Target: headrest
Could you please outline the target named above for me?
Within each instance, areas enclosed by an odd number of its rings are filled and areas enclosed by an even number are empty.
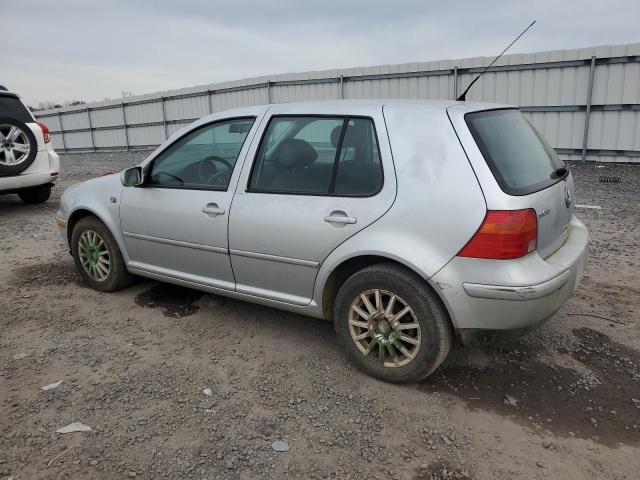
[[[282,166],[299,166],[304,167],[310,165],[317,157],[317,153],[313,147],[306,141],[299,139],[286,139],[279,144],[271,157],[273,161]]]
[[[334,127],[331,133],[330,138],[333,147],[337,147],[338,145],[340,134],[342,129],[342,125],[341,125]]]
[[[348,124],[343,141],[345,147],[361,147],[366,141],[366,126],[363,124],[360,125],[357,124],[353,125],[349,125]],[[342,126],[338,125],[332,130],[330,138],[333,146],[337,148],[339,141]]]

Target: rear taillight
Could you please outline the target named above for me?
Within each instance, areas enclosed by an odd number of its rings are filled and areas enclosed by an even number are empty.
[[[488,211],[483,222],[478,230],[464,248],[459,252],[457,256],[487,259],[512,259],[521,257],[536,250],[537,244],[537,216],[535,210],[531,209],[521,210],[500,210]]]
[[[50,131],[47,126],[43,123],[41,122],[37,122],[43,133],[44,141],[45,143],[49,143],[50,141]]]

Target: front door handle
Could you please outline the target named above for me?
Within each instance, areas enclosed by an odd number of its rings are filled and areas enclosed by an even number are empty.
[[[324,217],[324,221],[330,223],[344,225],[351,224],[355,224],[358,220],[354,217],[349,216],[343,211],[332,211],[329,216]]]
[[[208,216],[213,218],[219,215],[223,215],[225,214],[225,210],[224,209],[219,207],[218,204],[214,203],[209,203],[204,207],[202,208],[202,212]]]

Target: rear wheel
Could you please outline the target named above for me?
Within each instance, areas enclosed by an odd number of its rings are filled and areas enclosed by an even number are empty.
[[[19,191],[18,195],[24,203],[31,204],[35,204],[42,203],[46,201],[50,198],[51,192],[51,185],[43,185]]]
[[[107,227],[96,217],[88,216],[78,221],[73,230],[71,240],[72,253],[77,267],[84,280],[91,288],[101,291],[114,291],[128,286],[133,280],[132,275],[128,272],[117,244]]]
[[[336,298],[334,309],[335,328],[342,345],[354,362],[365,372],[380,379],[391,382],[413,382],[428,376],[444,361],[451,348],[453,336],[447,315],[439,300],[419,278],[402,268],[392,264],[381,264],[365,268],[351,276],[341,287]]]

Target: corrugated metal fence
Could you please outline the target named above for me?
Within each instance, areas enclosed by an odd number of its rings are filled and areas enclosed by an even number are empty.
[[[192,121],[210,113],[240,106],[310,100],[377,98],[454,99],[493,58],[487,57],[288,74],[214,84],[131,97],[119,100],[37,112],[36,117],[45,122],[51,130],[55,148],[64,152],[76,151],[143,148],[158,145],[173,133]],[[562,156],[571,159],[583,158],[604,161],[640,161],[640,44],[506,55],[471,88],[467,100],[507,103],[519,106]]]

